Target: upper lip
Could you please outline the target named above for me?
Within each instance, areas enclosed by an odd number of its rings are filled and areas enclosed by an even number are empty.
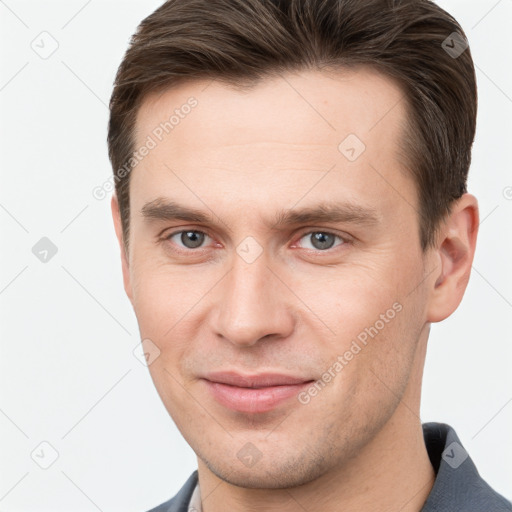
[[[239,387],[254,388],[258,388],[282,385],[292,385],[304,383],[313,380],[309,378],[296,377],[283,374],[275,373],[245,374],[245,375],[230,371],[224,372],[212,372],[205,375],[204,378],[210,381]]]

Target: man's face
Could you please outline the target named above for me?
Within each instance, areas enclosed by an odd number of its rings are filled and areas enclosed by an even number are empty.
[[[398,143],[406,113],[402,91],[386,78],[367,68],[333,73],[305,72],[263,81],[244,93],[217,82],[192,82],[147,98],[138,113],[136,149],[147,143],[149,136],[158,143],[132,171],[130,190],[130,250],[124,281],[137,317],[142,339],[149,339],[150,373],[162,400],[183,435],[203,463],[220,478],[245,487],[287,487],[304,483],[346,462],[375,439],[391,419],[399,427],[418,418],[398,402],[405,397],[417,400],[423,358],[420,349],[428,334],[426,315],[428,266],[420,250],[417,191],[411,178],[400,163]],[[246,377],[270,373],[294,377],[306,384],[257,391],[213,383],[212,372],[233,372]],[[165,201],[204,213],[201,222],[162,215]],[[346,214],[311,218],[282,215],[337,207]],[[156,128],[178,110],[168,134]],[[192,96],[198,102],[191,108],[182,108]]]

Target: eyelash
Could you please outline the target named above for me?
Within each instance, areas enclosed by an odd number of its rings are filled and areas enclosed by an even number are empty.
[[[345,235],[342,236],[336,233],[330,231],[319,229],[303,232],[297,240],[298,241],[308,235],[311,235],[315,233],[320,233],[333,236],[339,239],[342,243],[339,244],[324,250],[316,249],[305,249],[320,254],[325,253],[329,253],[339,247],[349,244],[352,240],[351,238]],[[191,232],[203,234],[212,239],[214,239],[207,232],[195,229],[181,229],[164,236],[161,240],[165,242],[170,240],[173,236],[192,231]],[[190,253],[193,252],[199,252],[205,247],[199,247],[194,249],[179,246],[178,252]]]

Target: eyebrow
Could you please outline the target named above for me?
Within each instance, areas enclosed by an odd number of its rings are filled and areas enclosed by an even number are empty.
[[[381,217],[375,208],[363,206],[350,202],[327,202],[316,206],[280,210],[276,214],[273,221],[266,221],[266,226],[271,229],[277,229],[300,224],[309,224],[331,222],[370,226],[381,223]],[[160,197],[145,204],[141,210],[142,216],[149,221],[153,220],[162,221],[171,221],[180,220],[193,223],[208,224],[213,224],[216,216],[213,212],[207,212],[194,208],[182,205],[174,201]]]

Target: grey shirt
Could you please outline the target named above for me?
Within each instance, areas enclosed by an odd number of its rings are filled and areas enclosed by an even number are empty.
[[[425,503],[420,512],[512,512],[512,504],[490,487],[480,476],[474,464],[462,445],[455,431],[448,425],[440,423],[424,423],[423,428],[425,443],[429,457],[436,474],[434,485]],[[197,469],[190,476],[178,493],[170,500],[150,510],[149,512],[201,512],[201,505]]]

